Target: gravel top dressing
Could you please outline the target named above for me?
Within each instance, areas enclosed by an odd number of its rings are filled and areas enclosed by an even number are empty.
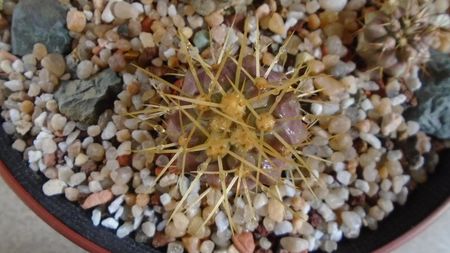
[[[374,230],[399,205],[405,204],[411,191],[426,181],[439,159],[437,152],[448,146],[446,139],[450,138],[450,20],[448,0],[279,0],[254,1],[248,0],[219,1],[117,0],[6,0],[1,2],[0,29],[0,99],[3,130],[13,138],[12,148],[21,152],[30,169],[46,177],[41,189],[46,196],[61,195],[85,209],[94,226],[101,226],[114,231],[119,238],[129,238],[170,253],[255,252],[303,253],[315,251],[334,252],[343,238],[357,238],[364,227]]]

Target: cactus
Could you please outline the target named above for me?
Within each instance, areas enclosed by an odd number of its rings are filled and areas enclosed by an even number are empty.
[[[369,64],[369,67],[381,67],[385,73],[397,77],[408,73],[412,66],[425,63],[429,58],[429,48],[434,43],[437,38],[439,27],[434,21],[437,14],[433,13],[431,1],[409,0],[385,0],[381,5],[380,9],[374,12],[368,13],[365,18],[365,24],[359,37],[357,51],[362,58]]]
[[[184,72],[176,85],[165,80],[149,72],[150,78],[158,81],[155,89],[162,100],[162,105],[152,107],[142,116],[151,118],[163,116],[165,124],[163,128],[167,143],[145,150],[156,154],[171,154],[170,162],[163,168],[157,180],[173,166],[179,168],[183,174],[191,174],[195,180],[175,208],[173,214],[188,209],[187,197],[196,183],[200,182],[202,193],[199,198],[204,197],[211,187],[219,189],[222,196],[208,218],[204,222],[204,226],[219,208],[227,214],[233,232],[236,229],[233,224],[229,196],[233,192],[235,197],[242,196],[252,208],[251,195],[262,192],[282,202],[277,187],[286,181],[298,182],[312,176],[300,148],[304,145],[309,136],[308,125],[311,120],[299,103],[301,97],[306,96],[304,84],[309,78],[307,69],[301,64],[287,74],[273,71],[274,67],[284,53],[288,41],[281,47],[274,63],[267,68],[260,65],[261,46],[257,39],[254,54],[246,55],[247,25],[240,42],[240,50],[237,56],[231,54],[228,36],[224,45],[218,54],[212,56],[215,60],[211,63],[201,57],[197,49],[180,34],[180,47],[186,58],[189,69]]]

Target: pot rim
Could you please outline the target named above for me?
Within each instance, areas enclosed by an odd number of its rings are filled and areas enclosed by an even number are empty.
[[[17,180],[12,174],[3,161],[0,160],[0,175],[17,196],[39,217],[52,228],[78,246],[89,252],[98,253],[106,253],[111,252],[98,245],[94,242],[79,234],[53,215],[36,200]],[[422,232],[441,216],[446,210],[450,209],[450,197],[445,201],[425,219],[410,229],[404,234],[385,245],[372,252],[374,253],[380,253],[391,252],[415,237]]]

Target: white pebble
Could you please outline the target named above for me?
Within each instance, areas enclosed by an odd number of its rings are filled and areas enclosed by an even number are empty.
[[[377,203],[378,205],[384,212],[389,213],[393,211],[394,207],[392,201],[388,200],[389,199],[380,198]]]
[[[117,237],[122,238],[123,238],[129,235],[133,230],[133,224],[129,222],[125,222],[122,226],[119,227],[116,233]]]
[[[26,147],[26,142],[21,139],[16,139],[12,145],[12,148],[18,151],[22,152],[24,151]]]
[[[101,216],[101,210],[99,208],[95,208],[92,212],[91,220],[92,220],[94,226],[98,226],[100,224]]]
[[[117,228],[119,225],[118,221],[113,218],[110,217],[105,219],[101,222],[101,225],[107,228],[112,229],[117,229]]]
[[[70,176],[69,182],[69,186],[73,187],[77,186],[83,182],[86,178],[86,176],[85,172],[79,172]]]
[[[112,139],[115,135],[117,131],[117,129],[113,122],[108,122],[107,126],[106,126],[101,135],[101,138],[104,140],[108,140]]]
[[[225,214],[225,213],[221,211],[217,213],[215,218],[215,222],[217,229],[217,231],[221,232],[226,230],[228,228],[229,224],[228,219]]]
[[[367,182],[363,180],[357,179],[355,182],[355,187],[359,189],[365,193],[369,192],[370,188],[368,182]]]
[[[172,4],[168,7],[167,12],[170,17],[176,16],[177,15],[177,11],[175,6]]]
[[[12,64],[12,67],[15,71],[19,73],[23,73],[25,71],[24,64],[20,59],[15,60]]]
[[[172,199],[170,195],[167,193],[165,193],[160,196],[160,201],[163,206],[164,206],[170,203]]]
[[[318,211],[320,215],[324,218],[324,220],[328,222],[336,219],[336,215],[330,208],[327,204],[323,203],[319,208],[317,211]]]
[[[20,80],[12,80],[4,82],[4,84],[9,90],[14,91],[14,92],[23,90],[24,86],[23,87],[23,82]]]
[[[83,60],[78,64],[76,72],[79,79],[86,79],[90,77],[93,74],[94,70],[94,65],[91,61],[87,60]]]
[[[291,233],[293,231],[293,227],[291,223],[288,221],[281,221],[283,222],[279,222],[275,225],[274,232],[275,235],[281,235]]]
[[[361,217],[356,213],[351,211],[345,211],[341,213],[341,217],[343,221],[343,222],[348,229],[349,230],[344,231],[345,235],[349,238],[354,238],[358,236],[362,223]]]
[[[149,237],[153,237],[155,233],[156,229],[156,228],[155,224],[149,221],[145,222],[141,226],[143,233]]]
[[[320,115],[322,113],[323,107],[321,104],[317,103],[312,103],[311,106],[311,112],[315,115]]]
[[[110,214],[112,214],[116,212],[121,206],[124,200],[124,195],[122,195],[118,197],[113,201],[111,203],[108,207],[108,210]]]
[[[360,133],[360,138],[365,141],[369,144],[374,148],[376,149],[380,149],[381,147],[381,142],[375,135],[366,133]]]
[[[52,196],[62,194],[64,191],[65,186],[66,188],[66,183],[58,179],[51,179],[45,183],[44,184],[42,187],[42,189],[45,195],[48,196]]]
[[[351,179],[352,174],[349,172],[345,170],[342,170],[338,172],[336,178],[337,176],[337,180],[342,184],[345,185],[345,186],[349,184]]]
[[[28,153],[28,161],[31,163],[33,163],[38,161],[42,158],[42,154],[43,155],[41,151],[39,151],[29,150]]]

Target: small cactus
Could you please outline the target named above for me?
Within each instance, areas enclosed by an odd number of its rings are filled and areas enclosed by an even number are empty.
[[[369,67],[381,67],[385,73],[397,77],[408,73],[412,66],[422,64],[429,59],[429,48],[437,38],[439,27],[432,23],[434,14],[431,5],[432,1],[408,0],[387,0],[381,3],[381,8],[377,11],[367,14],[365,18],[365,24],[359,37],[357,51],[362,58],[368,63]]]
[[[232,55],[226,42],[219,54],[212,63],[201,57],[197,49],[180,35],[182,53],[187,56],[186,60],[189,67],[175,85],[149,72],[150,77],[160,82],[155,88],[162,100],[160,105],[149,108],[152,114],[144,113],[143,117],[164,116],[164,134],[168,142],[145,151],[156,154],[169,154],[170,161],[163,169],[157,180],[173,166],[179,168],[182,173],[191,174],[196,183],[200,182],[201,190],[200,196],[205,196],[211,187],[219,190],[223,195],[211,214],[204,222],[204,226],[210,220],[218,209],[222,209],[228,217],[232,231],[235,230],[228,196],[243,196],[252,207],[251,196],[262,191],[283,203],[276,188],[285,181],[297,182],[312,176],[300,150],[309,136],[308,127],[308,115],[303,111],[298,98],[305,95],[303,84],[309,78],[307,69],[300,65],[287,74],[273,71],[274,66],[285,51],[286,42],[280,49],[275,62],[267,68],[260,65],[259,56],[261,55],[259,41],[256,42],[255,54],[245,56],[247,30],[241,40],[240,50],[237,56]],[[175,213],[188,209],[187,197],[195,184],[193,182],[173,211]]]

